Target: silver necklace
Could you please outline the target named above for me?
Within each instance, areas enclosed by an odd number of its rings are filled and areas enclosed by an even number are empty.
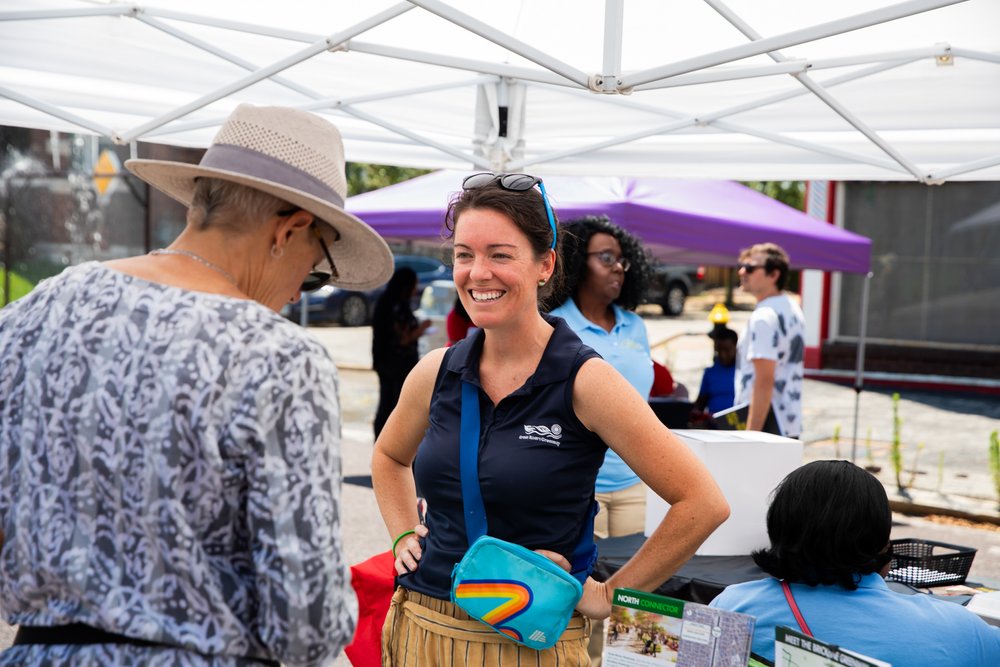
[[[177,255],[189,257],[218,272],[224,276],[233,286],[238,286],[235,277],[223,268],[207,260],[195,253],[187,250],[179,249],[158,249],[150,252],[149,255]]]

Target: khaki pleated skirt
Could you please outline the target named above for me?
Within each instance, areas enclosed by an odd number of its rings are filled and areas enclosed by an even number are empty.
[[[522,646],[476,621],[454,604],[399,587],[394,594],[382,632],[382,667],[486,666],[563,667],[586,667],[590,665],[587,647],[590,631],[590,620],[577,613],[573,615],[567,628],[554,647],[541,651]]]

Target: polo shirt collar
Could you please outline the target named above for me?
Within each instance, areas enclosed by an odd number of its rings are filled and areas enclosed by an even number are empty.
[[[871,574],[862,575],[860,580],[857,584],[859,588],[889,590],[887,584],[881,575],[877,573],[869,573]]]
[[[600,326],[591,321],[584,316],[573,298],[569,298],[560,308],[560,316],[564,318],[572,330],[577,331],[589,328],[595,331],[606,335],[609,333]],[[624,311],[621,307],[613,303],[612,306],[615,318],[615,323],[613,329],[620,327],[626,327],[631,324],[623,315]]]
[[[525,382],[525,388],[559,382],[567,379],[573,369],[573,362],[583,345],[578,336],[562,318],[541,314],[545,321],[555,328],[547,344],[535,373]],[[472,335],[455,344],[447,364],[447,372],[460,374],[462,380],[481,388],[479,377],[479,363],[486,331],[478,328]]]

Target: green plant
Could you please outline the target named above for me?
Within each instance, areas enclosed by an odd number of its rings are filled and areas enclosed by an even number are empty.
[[[841,458],[840,447],[840,432],[841,428],[838,423],[834,428],[832,440],[833,440],[834,450],[834,458],[839,460]]]
[[[899,404],[900,396],[898,392],[892,393],[892,409],[893,433],[891,446],[890,457],[894,472],[898,490],[902,492],[904,488],[901,477],[902,469],[903,465],[901,447],[901,429],[902,421],[899,415]]]
[[[0,307],[8,303],[24,296],[30,292],[33,288],[34,284],[17,273],[13,271],[9,272],[10,290],[10,295],[5,294],[4,290],[8,279],[4,269],[0,267]]]
[[[1000,508],[1000,436],[998,436],[998,431],[995,430],[990,433],[990,443],[989,447],[990,459],[990,469],[992,474],[994,485],[998,498],[998,508]]]

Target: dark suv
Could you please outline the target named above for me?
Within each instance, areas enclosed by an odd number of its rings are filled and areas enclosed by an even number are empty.
[[[667,316],[677,316],[683,312],[685,301],[688,296],[699,294],[703,290],[705,270],[704,266],[653,263],[652,268],[652,273],[645,297],[645,302],[659,305]]]
[[[282,310],[283,315],[292,321],[299,322],[301,305],[303,300],[308,302],[309,324],[334,322],[346,326],[362,326],[369,323],[374,309],[375,302],[384,290],[384,286],[365,292],[353,291],[327,285],[307,295],[297,303],[286,305]],[[419,296],[425,286],[435,280],[448,279],[452,277],[452,269],[436,258],[416,255],[395,255],[395,270],[404,267],[412,268],[417,274],[418,281],[417,292],[413,305],[414,309],[419,305]]]

